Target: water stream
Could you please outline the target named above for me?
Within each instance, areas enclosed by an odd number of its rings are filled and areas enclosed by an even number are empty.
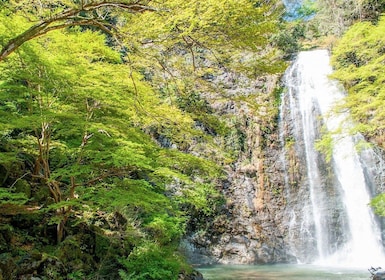
[[[303,197],[305,207],[295,213],[290,224],[289,234],[293,237],[292,249],[299,262],[308,262],[331,265],[358,267],[385,264],[385,259],[379,226],[368,204],[370,200],[370,191],[360,157],[355,147],[357,137],[349,135],[350,122],[348,112],[331,114],[331,110],[344,96],[344,92],[336,82],[329,79],[328,75],[332,73],[332,69],[329,63],[329,56],[327,50],[314,50],[316,51],[301,52],[286,74],[287,94],[283,97],[289,100],[283,102],[289,111],[291,120],[294,124],[291,130],[299,154],[302,152],[306,169],[304,183],[299,187],[308,189],[308,201]],[[326,161],[315,148],[315,143],[319,138],[324,125],[328,131],[338,131],[332,138],[333,148],[330,161]],[[313,242],[303,242],[293,239],[298,238],[310,238]]]
[[[308,265],[260,265],[256,266],[246,265],[218,265],[216,266],[206,267],[198,269],[204,276],[204,280],[276,280],[280,279],[291,280],[368,280],[371,274],[365,269],[357,270],[359,269],[344,269],[332,267],[324,267]]]

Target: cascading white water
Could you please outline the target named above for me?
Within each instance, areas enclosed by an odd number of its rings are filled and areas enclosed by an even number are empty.
[[[344,93],[336,82],[330,80],[328,76],[332,71],[329,61],[329,56],[327,50],[314,50],[316,51],[301,52],[294,63],[287,71],[285,80],[287,89],[282,102],[281,119],[290,118],[286,122],[286,132],[282,130],[282,141],[284,145],[290,129],[290,137],[295,138],[297,154],[307,166],[303,170],[305,179],[298,187],[306,190],[294,190],[288,186],[288,199],[293,198],[293,194],[300,194],[303,198],[296,198],[301,205],[296,211],[290,210],[291,219],[289,226],[290,242],[292,242],[292,253],[298,257],[299,261],[321,263],[331,265],[356,266],[385,266],[385,260],[379,227],[372,212],[368,205],[370,197],[363,169],[355,147],[354,137],[345,132],[349,129],[349,119],[347,113],[341,114],[329,114],[334,105],[344,97]],[[327,163],[315,148],[315,142],[319,137],[322,122],[329,131],[340,131],[333,139],[334,147],[331,161]],[[286,179],[288,185],[290,180]]]

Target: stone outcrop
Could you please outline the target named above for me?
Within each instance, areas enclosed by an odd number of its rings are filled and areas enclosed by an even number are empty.
[[[269,76],[254,80],[232,73],[224,72],[221,76],[210,77],[210,81],[218,86],[222,90],[217,95],[210,93],[205,96],[216,114],[232,123],[237,129],[236,135],[231,138],[231,144],[237,152],[237,159],[226,167],[227,178],[221,182],[220,188],[226,202],[216,215],[202,219],[196,218],[191,220],[190,230],[182,244],[183,249],[193,264],[255,264],[303,262],[312,262],[318,253],[316,238],[313,230],[303,230],[303,223],[309,229],[315,226],[310,203],[311,190],[309,180],[309,171],[305,163],[307,160],[303,140],[303,128],[295,125],[296,119],[301,117],[295,108],[299,106],[296,100],[291,105],[285,104],[289,100],[283,100],[281,111],[284,116],[280,119],[277,96],[274,92],[279,86],[279,76]],[[322,196],[325,207],[324,212],[325,222],[321,225],[327,225],[329,242],[337,247],[346,242],[346,236],[342,234],[346,220],[346,212],[338,199],[342,194],[335,173],[331,172],[330,163],[321,152],[315,151],[314,161],[319,173],[318,185],[322,191]],[[373,194],[383,191],[383,174],[377,171],[382,169],[383,161],[371,155],[373,163],[367,166],[365,172],[366,178],[373,178],[371,185]],[[319,134],[323,124],[322,119],[316,117],[314,124]],[[319,109],[315,106],[310,113],[319,117]],[[321,135],[314,135],[315,140]]]
[[[203,275],[198,271],[195,270],[190,273],[187,273],[183,272],[179,274],[178,279],[179,280],[204,280]]]
[[[213,79],[213,83],[219,84],[224,91],[219,96],[207,95],[207,99],[215,111],[224,119],[236,118],[238,129],[238,136],[232,145],[241,145],[237,160],[227,168],[227,179],[222,182],[221,189],[226,201],[218,216],[207,223],[206,229],[190,233],[183,242],[183,246],[192,263],[199,264],[219,263],[226,264],[240,264],[290,262],[294,261],[293,257],[289,255],[285,240],[287,235],[287,222],[284,216],[286,204],[284,193],[284,180],[277,123],[278,107],[274,95],[274,91],[279,85],[279,76],[264,77],[256,81],[231,73],[225,73]]]

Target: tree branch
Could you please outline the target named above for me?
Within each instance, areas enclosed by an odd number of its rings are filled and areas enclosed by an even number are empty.
[[[117,1],[103,1],[99,2],[92,2],[85,5],[81,4],[80,9],[69,9],[42,21],[32,26],[22,33],[10,40],[5,44],[0,52],[0,61],[2,61],[26,42],[43,35],[51,31],[71,26],[91,25],[99,28],[106,32],[109,31],[106,24],[103,24],[100,20],[93,12],[103,8],[113,8],[135,13],[139,13],[147,11],[157,11],[157,9],[140,3],[141,2],[128,3],[124,3]],[[79,14],[82,12],[90,13],[91,17],[86,19]]]

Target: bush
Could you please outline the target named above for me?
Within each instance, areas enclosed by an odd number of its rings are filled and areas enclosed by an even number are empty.
[[[136,248],[133,251],[126,259],[121,260],[121,264],[125,267],[121,271],[120,269],[119,274],[123,280],[137,280],[141,279],[152,280],[162,280],[166,279],[171,280],[176,280],[178,275],[181,270],[183,263],[180,257],[175,254],[173,249],[169,248],[161,248],[158,244],[147,241],[143,245]]]

